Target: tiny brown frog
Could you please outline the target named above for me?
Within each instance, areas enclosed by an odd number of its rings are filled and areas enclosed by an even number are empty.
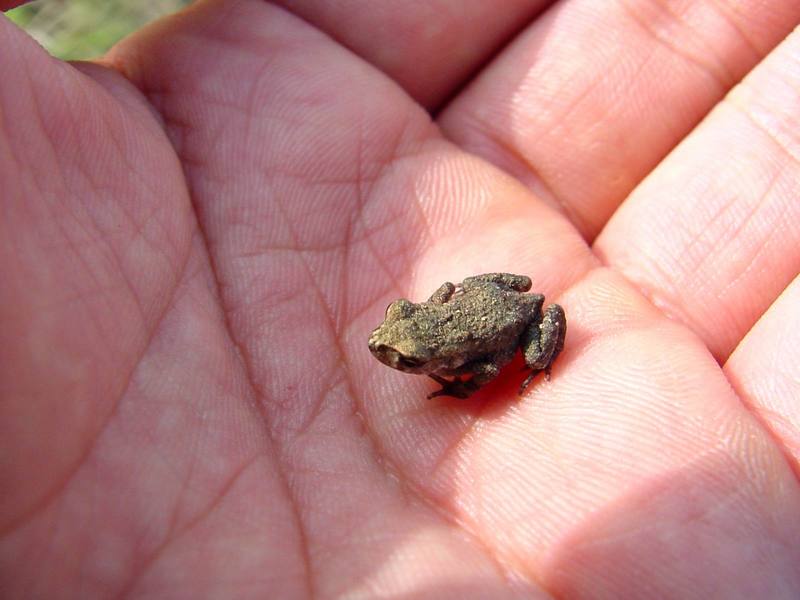
[[[522,351],[526,366],[532,370],[519,389],[521,395],[537,373],[544,371],[549,376],[552,363],[562,350],[566,331],[565,313],[559,304],[551,304],[543,312],[544,296],[540,294],[525,294],[532,286],[530,277],[503,273],[491,273],[466,278],[458,286],[446,281],[426,302],[416,304],[404,299],[395,300],[387,309],[384,322],[369,337],[369,349],[376,358],[390,367],[409,373],[426,374],[443,386],[427,397],[448,396],[465,399],[497,376],[501,368],[511,361],[518,348]]]

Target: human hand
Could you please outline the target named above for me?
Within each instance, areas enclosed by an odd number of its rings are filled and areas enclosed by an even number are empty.
[[[65,65],[53,59],[5,20],[0,20],[0,490],[0,585],[6,597],[486,597],[679,598],[789,597],[800,585],[800,425],[798,355],[800,237],[797,33],[778,45],[800,19],[797,2],[664,4],[561,2],[534,19],[543,2],[509,1],[502,14],[485,2],[374,3],[285,0],[303,20],[270,3],[205,1],[140,33],[112,50],[104,64]],[[441,282],[487,271],[521,272],[567,311],[570,332],[549,382],[536,380],[522,399],[515,392],[524,375],[512,366],[469,401],[424,399],[436,383],[387,369],[370,357],[365,341],[391,299],[427,297]],[[458,85],[531,20],[525,31],[462,92]],[[745,82],[696,125],[751,68]]]

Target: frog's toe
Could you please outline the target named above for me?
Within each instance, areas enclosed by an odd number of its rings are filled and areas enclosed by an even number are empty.
[[[466,399],[470,397],[480,387],[471,380],[462,380],[456,377],[451,381],[437,375],[430,374],[429,376],[442,386],[442,388],[433,392],[426,397],[430,399],[441,396],[447,396],[462,399]]]
[[[533,369],[519,387],[518,395],[522,396],[535,377],[543,370],[541,369]],[[546,378],[549,379],[549,369],[546,369]]]

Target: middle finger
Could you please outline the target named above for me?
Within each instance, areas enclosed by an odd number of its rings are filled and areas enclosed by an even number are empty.
[[[599,3],[592,0],[565,0],[553,7],[535,23],[443,113],[440,123],[449,137],[515,175],[545,199],[563,208],[588,240],[593,238],[629,192],[746,72],[773,48],[800,19],[800,3],[781,0],[734,0],[658,2],[639,0]]]

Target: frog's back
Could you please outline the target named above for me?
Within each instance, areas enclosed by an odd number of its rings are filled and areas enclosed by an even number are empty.
[[[465,361],[507,350],[516,346],[522,333],[533,318],[543,302],[543,296],[535,294],[526,294],[502,289],[491,283],[474,287],[468,292],[453,297],[449,302],[439,305],[431,304],[427,306],[426,316],[431,326],[431,334],[435,337],[439,352],[445,355],[464,354]]]

